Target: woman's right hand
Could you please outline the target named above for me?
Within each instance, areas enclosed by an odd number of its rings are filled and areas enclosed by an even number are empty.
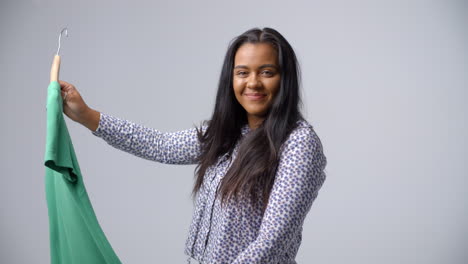
[[[100,113],[92,109],[86,104],[78,91],[75,86],[67,82],[58,79],[58,81],[61,87],[61,93],[63,100],[63,112],[71,119],[76,122],[80,123],[88,128],[94,132],[97,128],[99,123]]]

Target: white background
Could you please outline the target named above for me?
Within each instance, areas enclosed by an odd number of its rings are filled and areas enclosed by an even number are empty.
[[[45,107],[50,68],[61,28],[68,25],[69,38],[62,38],[60,78],[75,85],[89,106],[100,111],[163,131],[174,131],[188,128],[211,116],[222,62],[230,40],[252,27],[273,27],[283,34],[297,52],[303,75],[304,114],[321,139],[328,160],[327,179],[304,223],[303,241],[296,259],[298,263],[349,264],[468,263],[467,139],[468,37],[468,1],[425,1],[407,0],[385,1],[164,1],[12,1],[2,0],[0,4],[1,155],[0,202],[0,263],[50,263],[48,219],[44,185]],[[111,147],[84,127],[66,118],[89,196],[104,232],[123,263],[186,263],[183,251],[193,208],[190,196],[195,166],[165,165],[141,159]]]

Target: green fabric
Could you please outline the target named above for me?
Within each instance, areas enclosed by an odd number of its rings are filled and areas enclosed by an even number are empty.
[[[118,257],[113,250],[99,224],[86,191],[79,166],[63,115],[63,103],[59,83],[55,81],[49,84],[47,102],[47,129],[45,159],[45,185],[49,219],[51,263],[85,264],[121,263]]]

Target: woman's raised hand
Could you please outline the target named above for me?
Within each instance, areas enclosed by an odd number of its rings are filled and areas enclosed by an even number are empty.
[[[70,119],[83,125],[90,129],[90,130],[95,131],[99,125],[100,113],[92,109],[86,104],[78,91],[74,85],[64,81],[58,80],[61,87],[61,93],[63,100],[63,111]]]

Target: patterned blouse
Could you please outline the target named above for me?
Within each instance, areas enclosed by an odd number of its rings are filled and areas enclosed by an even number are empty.
[[[188,256],[188,263],[192,259],[204,264],[226,263],[239,264],[264,264],[293,264],[301,242],[303,222],[326,178],[324,170],[327,163],[320,140],[313,128],[307,121],[302,119],[298,121],[298,127],[294,129],[281,147],[281,155],[266,211],[262,216],[262,198],[253,207],[249,201],[239,199],[235,204],[232,200],[222,208],[219,199],[214,199],[220,182],[236,156],[239,144],[239,140],[230,158],[226,154],[218,158],[218,162],[207,169],[202,186],[196,196],[195,206],[184,253]],[[195,159],[201,152],[195,128],[173,132],[163,132],[114,117],[101,112],[99,127],[91,133],[101,138],[114,147],[142,158],[167,164],[196,164]],[[247,124],[242,127],[242,137],[251,130]],[[204,125],[201,130],[207,130]]]

